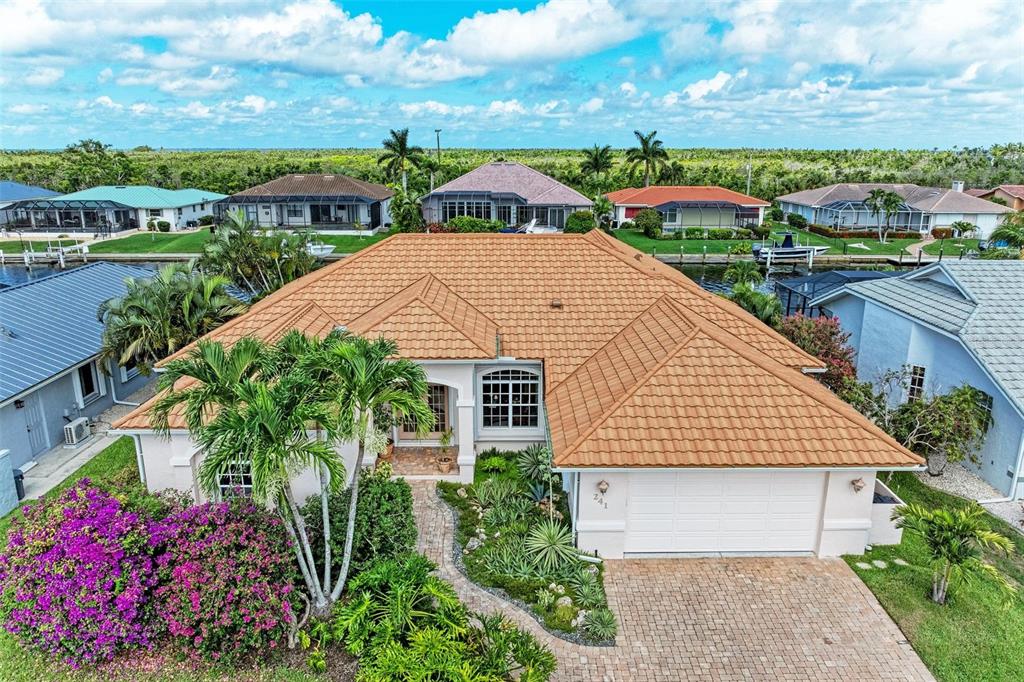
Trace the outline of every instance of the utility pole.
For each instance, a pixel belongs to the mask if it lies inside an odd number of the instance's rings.
[[[748,156],[748,162],[746,168],[747,172],[746,183],[746,193],[749,197],[751,186],[751,174],[752,160],[752,156]]]
[[[434,131],[436,135],[437,144],[436,149],[437,160],[439,164],[441,160],[440,141],[440,133],[443,129],[435,129]]]

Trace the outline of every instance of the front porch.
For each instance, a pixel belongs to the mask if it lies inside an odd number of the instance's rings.
[[[390,458],[381,457],[378,461],[389,461],[393,468],[394,475],[413,480],[442,480],[459,481],[460,469],[454,448],[443,449],[435,446],[405,446],[393,448]],[[445,466],[440,460],[443,454],[452,460]]]

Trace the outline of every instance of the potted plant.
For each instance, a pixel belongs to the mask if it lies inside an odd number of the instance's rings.
[[[442,474],[448,474],[452,469],[454,461],[453,457],[449,453],[449,449],[451,445],[453,435],[451,429],[447,429],[441,433],[440,440],[440,453],[436,459],[439,470]]]

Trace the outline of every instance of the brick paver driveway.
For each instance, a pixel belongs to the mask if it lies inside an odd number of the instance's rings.
[[[582,647],[551,636],[521,610],[472,584],[451,562],[452,522],[450,512],[437,498],[433,481],[412,481],[420,549],[439,565],[438,574],[450,581],[471,609],[490,612],[499,611],[529,630],[554,651],[560,661],[556,680],[584,681],[757,680],[933,680],[929,672],[874,597],[844,562],[837,560],[756,558],[635,560],[607,561],[605,583],[610,606],[619,618],[620,630],[615,647]]]

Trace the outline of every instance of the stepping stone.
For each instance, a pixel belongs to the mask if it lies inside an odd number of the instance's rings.
[[[872,569],[874,567],[870,564],[865,562],[856,562],[856,566],[861,569],[866,570]]]
[[[880,560],[877,559],[872,561],[872,564],[876,567],[882,569],[887,568],[888,566],[887,562]]]
[[[900,566],[904,566],[905,567],[910,565],[908,562],[900,558],[898,558],[893,560],[893,563]]]

